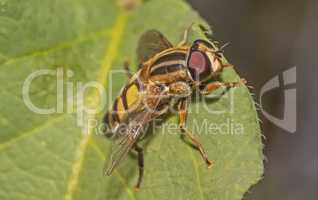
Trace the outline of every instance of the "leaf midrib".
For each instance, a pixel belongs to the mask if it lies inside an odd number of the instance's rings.
[[[99,71],[96,78],[97,82],[104,86],[105,86],[107,81],[105,78],[109,72],[111,68],[112,64],[115,59],[117,55],[121,40],[121,37],[124,31],[125,27],[127,23],[128,16],[124,11],[120,11],[115,21],[111,34],[111,41],[108,45]],[[68,182],[67,190],[65,196],[65,200],[72,200],[76,191],[78,185],[79,177],[83,165],[84,157],[85,153],[90,140],[93,129],[89,129],[88,133],[84,133],[77,151],[77,159],[75,156],[75,160],[72,166],[72,172],[70,178]],[[95,99],[94,105],[97,106],[100,98],[100,95],[96,89],[89,99]],[[96,115],[92,117],[96,119]]]

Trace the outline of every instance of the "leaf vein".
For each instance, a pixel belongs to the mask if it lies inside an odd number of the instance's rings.
[[[125,187],[127,193],[130,197],[132,200],[136,200],[136,199],[133,193],[130,188],[127,184],[125,180],[122,176],[119,171],[115,169],[114,171],[122,185]],[[102,161],[105,161],[105,156],[100,148],[100,146],[98,146],[94,140],[90,140],[90,145],[91,145],[98,156]]]
[[[116,58],[119,46],[123,32],[127,23],[127,16],[125,13],[121,12],[117,17],[113,26],[111,36],[111,41],[108,46],[106,50],[105,56],[103,60],[96,80],[101,84],[104,85],[107,83],[105,78],[107,75],[115,58]],[[65,200],[72,200],[78,185],[80,172],[82,168],[85,153],[93,130],[91,129],[86,133],[85,133],[80,142],[73,165],[72,166],[72,170],[71,175],[68,182],[67,189],[65,196]],[[95,90],[92,96],[97,99],[95,103],[96,107],[100,98],[99,94],[97,90]],[[92,117],[96,118],[96,115]]]
[[[68,115],[64,114],[51,120],[49,120],[44,124],[40,126],[34,128],[28,131],[23,134],[20,135],[15,138],[8,141],[4,143],[0,144],[0,151],[2,151],[7,148],[11,146],[21,140],[26,139],[34,135],[34,134],[41,133],[41,129],[42,130],[52,125],[53,124],[58,122],[64,119],[64,118]]]
[[[61,50],[70,48],[75,45],[84,42],[84,41],[95,40],[99,38],[107,35],[111,31],[108,29],[104,29],[87,33],[86,33],[73,40],[69,41],[65,41],[61,43],[49,48],[36,50],[31,52],[16,56],[11,58],[5,59],[1,62],[0,61],[0,66],[8,65],[16,62],[23,59],[33,57],[45,56],[51,53],[53,53]]]
[[[196,160],[194,155],[193,150],[192,151],[189,147],[187,148],[190,152],[191,156],[194,167],[195,172],[196,176],[197,184],[200,195],[200,199],[203,200],[204,200],[201,183],[200,177],[198,169],[198,165],[197,160]]]

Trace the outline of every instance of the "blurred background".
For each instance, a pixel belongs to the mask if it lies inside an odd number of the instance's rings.
[[[264,142],[265,146],[264,153],[266,157],[264,179],[252,188],[245,196],[245,200],[267,200],[278,199],[285,200],[318,199],[318,142],[318,132],[314,125],[318,120],[317,70],[316,65],[317,52],[318,20],[318,0],[312,0],[269,0],[265,1],[255,0],[187,0],[212,27],[216,39],[222,43],[230,42],[230,46],[225,49],[225,54],[229,61],[235,65],[240,75],[248,80],[249,84],[254,86],[255,100],[259,102],[260,90],[265,83],[274,77],[295,66],[297,67],[297,83],[288,87],[297,87],[297,129],[294,134],[284,130],[270,121],[259,111],[262,122],[262,132],[266,138]],[[282,119],[284,115],[284,86],[266,93],[263,97],[262,107],[271,115]]]

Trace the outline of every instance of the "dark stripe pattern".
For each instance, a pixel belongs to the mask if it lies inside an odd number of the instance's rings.
[[[118,122],[119,124],[120,119],[119,121],[119,117],[117,113],[118,98],[116,98],[115,103],[114,101],[112,116],[113,122]]]
[[[152,76],[156,75],[160,75],[169,73],[177,71],[181,69],[182,67],[182,65],[180,64],[173,64],[171,65],[165,65],[161,67],[159,67],[153,70],[150,75]]]
[[[122,102],[125,110],[127,111],[129,108],[128,109],[127,96],[127,90],[133,85],[135,85],[137,88],[139,92],[141,88],[141,84],[139,80],[137,79],[133,81],[133,82],[128,85],[126,85],[121,95],[120,94]]]
[[[184,52],[174,52],[172,53],[168,53],[164,55],[163,55],[155,61],[151,68],[150,76],[161,75],[166,74],[180,70],[183,66],[182,67],[182,63],[184,63],[186,58],[186,53]]]
[[[156,60],[153,64],[153,66],[155,66],[161,63],[165,62],[179,60],[183,60],[183,62],[186,58],[186,54],[182,52],[175,52],[173,53],[169,53],[164,55]]]

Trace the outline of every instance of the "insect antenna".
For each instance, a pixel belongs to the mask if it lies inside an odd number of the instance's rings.
[[[219,50],[223,52],[223,51],[225,48],[226,47],[230,45],[230,42],[229,42],[225,43],[225,44],[221,46]]]

